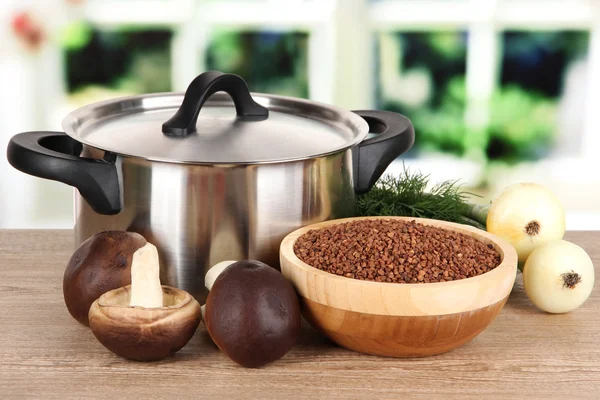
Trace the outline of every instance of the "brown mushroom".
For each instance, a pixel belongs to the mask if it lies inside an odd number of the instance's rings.
[[[283,357],[295,344],[301,328],[301,314],[297,295],[291,283],[278,271],[262,262],[251,260],[233,262],[225,262],[218,264],[209,271],[205,280],[210,291],[204,308],[204,321],[208,332],[214,342],[230,359],[244,367],[259,367]]]
[[[63,278],[63,294],[65,303],[69,312],[76,320],[85,325],[89,325],[88,320],[88,314],[91,304],[103,294],[111,290],[130,284],[131,278],[130,269],[134,252],[147,243],[144,237],[134,232],[116,231],[105,231],[97,234],[84,241],[75,251],[68,263]]]
[[[200,305],[190,294],[182,290],[160,284],[158,253],[154,245],[148,243],[134,253],[131,269],[131,285],[110,291],[100,296],[92,305],[89,311],[89,322],[92,332],[102,345],[119,356],[138,361],[154,361],[163,359],[175,353],[187,344],[196,331],[200,321]]]

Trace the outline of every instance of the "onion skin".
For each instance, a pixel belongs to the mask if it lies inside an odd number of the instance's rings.
[[[580,247],[570,242],[563,240],[557,240],[543,244],[533,251],[526,262],[523,271],[523,280],[526,293],[532,303],[542,310],[551,313],[567,313],[581,306],[589,297],[593,289],[595,278],[594,266],[588,254]]]
[[[487,231],[503,238],[508,241],[517,251],[520,263],[524,263],[532,252],[539,246],[550,241],[559,240],[564,237],[566,223],[564,210],[560,202],[552,192],[540,185],[533,183],[521,183],[507,186],[491,204],[486,221]]]

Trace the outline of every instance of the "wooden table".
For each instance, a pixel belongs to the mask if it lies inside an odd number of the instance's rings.
[[[73,250],[72,231],[0,231],[0,399],[66,399],[70,398],[145,399],[167,398],[178,399],[240,399],[244,398],[279,399],[418,398],[467,399],[600,398],[600,294],[598,288],[581,308],[566,315],[549,315],[537,311],[526,298],[520,276],[508,302],[498,318],[485,332],[463,347],[444,355],[417,359],[392,359],[357,354],[335,346],[319,335],[306,324],[296,347],[282,359],[261,369],[245,369],[228,360],[212,343],[202,325],[190,343],[173,358],[157,363],[139,363],[123,360],[102,347],[89,330],[70,317],[63,303],[62,292],[62,272]],[[582,246],[591,256],[600,274],[600,233],[573,232],[565,237]]]

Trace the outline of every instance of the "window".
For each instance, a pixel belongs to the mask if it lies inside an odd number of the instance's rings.
[[[423,33],[379,33],[378,38],[378,60],[377,107],[409,116],[415,127],[416,135],[413,152],[424,151],[440,151],[462,156],[469,145],[467,131],[464,121],[465,103],[465,82],[467,33],[463,31],[438,31]]]
[[[556,152],[568,155],[576,155],[580,152],[583,129],[582,99],[584,99],[587,78],[585,72],[585,58],[587,54],[589,35],[586,31],[547,31],[539,32],[510,30],[503,33],[503,51],[499,83],[492,100],[492,114],[490,125],[488,152],[489,158],[516,162],[526,160],[538,160]]]
[[[212,35],[209,46],[205,54],[201,55],[205,60],[207,69],[225,71],[242,76],[253,92],[260,92],[308,98],[307,56],[308,34],[295,32],[260,31],[258,32],[219,30]]]
[[[171,91],[171,63],[170,50],[172,31],[163,29],[152,29],[134,30],[128,29],[108,30],[98,29],[86,24],[78,24],[79,28],[73,30],[64,39],[63,46],[65,58],[66,80],[66,89],[73,98],[80,98],[78,103],[89,102],[90,98],[99,97],[101,92],[111,96]]]
[[[600,175],[593,173],[600,144],[600,114],[596,110],[600,97],[600,67],[600,2],[585,0],[220,0],[85,0],[75,12],[66,12],[62,15],[79,15],[53,45],[60,47],[61,58],[50,52],[41,55],[42,62],[53,66],[45,71],[44,80],[64,82],[27,94],[39,108],[37,125],[49,128],[47,115],[64,115],[65,105],[56,99],[68,99],[68,108],[119,95],[163,91],[182,91],[198,73],[211,68],[243,75],[253,90],[308,98],[351,108],[381,108],[405,113],[414,123],[417,134],[415,147],[401,159],[432,175],[434,179],[460,178],[469,189],[489,198],[501,188],[518,180],[537,180],[559,193],[570,213],[571,229],[600,227]],[[26,96],[21,86],[13,85],[18,96]],[[9,205],[19,203],[16,197],[7,199]],[[585,190],[586,197],[575,195]]]

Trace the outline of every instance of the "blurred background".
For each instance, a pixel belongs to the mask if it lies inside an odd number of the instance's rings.
[[[600,229],[600,135],[600,0],[129,0],[1,0],[0,9],[0,148],[5,149],[11,135],[28,130],[61,130],[61,120],[70,110],[103,99],[150,92],[184,91],[190,81],[203,70],[216,69],[241,75],[254,92],[266,92],[301,97],[354,109],[375,108],[402,112],[414,122],[417,140],[413,149],[386,172],[397,173],[405,162],[408,167],[430,174],[432,182],[459,178],[465,189],[483,196],[478,201],[488,201],[504,187],[514,182],[533,181],[545,185],[557,194],[567,210],[567,229]],[[65,185],[27,176],[10,167],[4,155],[0,159],[0,228],[70,228],[73,223],[73,190]]]

